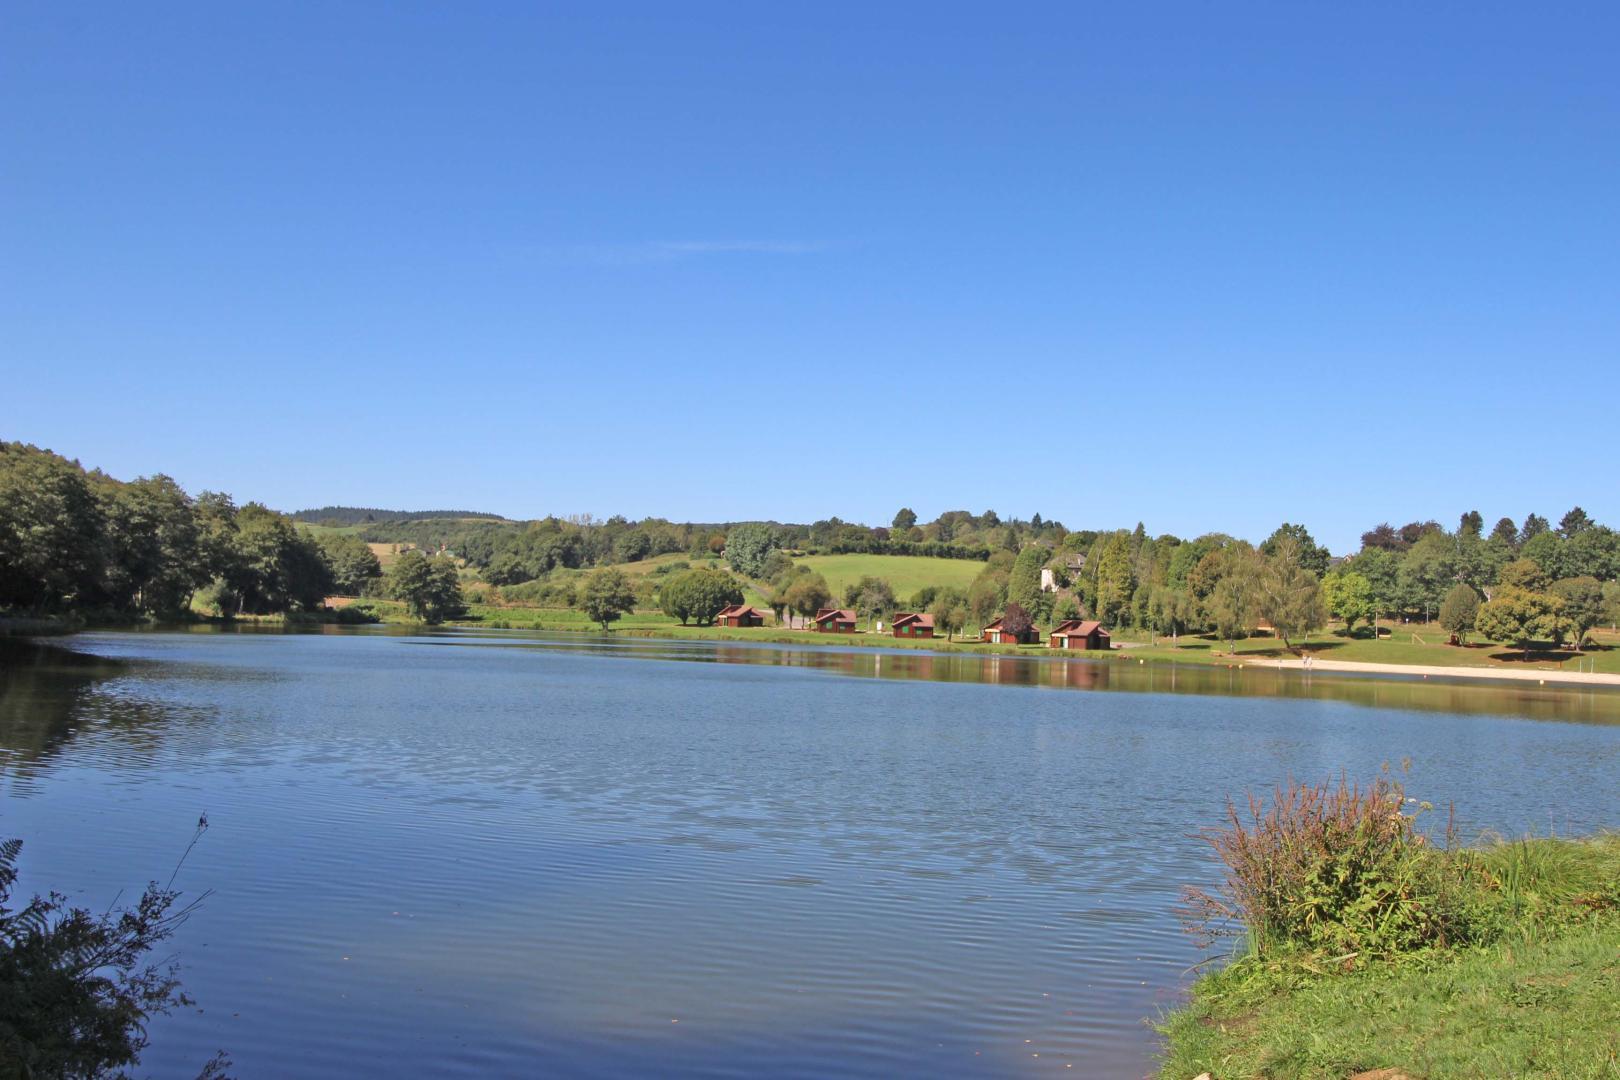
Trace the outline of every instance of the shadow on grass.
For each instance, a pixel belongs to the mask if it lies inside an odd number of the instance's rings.
[[[1550,663],[1561,664],[1577,656],[1573,650],[1533,647],[1528,652],[1516,649],[1491,653],[1489,659],[1506,663]],[[1482,646],[1492,648],[1502,648],[1499,646]]]

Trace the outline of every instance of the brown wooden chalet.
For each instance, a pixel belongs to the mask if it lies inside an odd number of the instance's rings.
[[[1049,641],[1051,647],[1060,649],[1107,650],[1111,648],[1111,638],[1109,632],[1103,628],[1099,621],[1072,619],[1059,623],[1052,631]]]
[[[750,605],[729,605],[716,616],[715,625],[731,627],[759,627],[764,625],[764,613]]]
[[[893,636],[900,637],[933,638],[935,628],[933,615],[924,613],[897,613],[894,617],[892,623]]]
[[[1041,643],[1039,630],[1032,626],[1022,634],[1017,635],[1003,629],[1003,617],[999,617],[983,627],[981,640],[986,643],[1027,645]]]
[[[814,619],[814,631],[826,633],[855,633],[857,619],[855,611],[848,609],[820,609]]]

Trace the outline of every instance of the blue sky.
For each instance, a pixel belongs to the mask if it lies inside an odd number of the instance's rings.
[[[1620,525],[1613,437],[1620,387],[1620,19],[1614,5],[1400,4],[900,5],[12,4],[0,20],[0,435],[44,444],[125,477],[156,471],[287,509],[329,503],[715,519],[888,520],[897,507],[1036,513],[1076,526],[1263,535],[1282,519],[1301,520],[1337,551],[1379,520],[1586,510]]]

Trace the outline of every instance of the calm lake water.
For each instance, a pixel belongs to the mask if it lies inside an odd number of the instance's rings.
[[[58,888],[97,909],[150,878],[166,878],[204,810],[212,824],[176,884],[214,893],[177,939],[187,984],[201,1008],[157,1023],[143,1073],[190,1076],[218,1047],[230,1052],[242,1077],[390,1075],[783,1076],[1140,1076],[1152,1071],[1156,1040],[1146,1021],[1173,1006],[1198,953],[1173,913],[1183,885],[1210,882],[1215,869],[1193,831],[1220,818],[1224,799],[1295,776],[1368,778],[1409,758],[1408,793],[1455,808],[1465,832],[1580,832],[1620,825],[1620,695],[1121,663],[457,632],[413,636],[365,631],[303,635],[206,633],[84,634],[52,648],[11,645],[0,653],[0,835],[24,837],[24,889]]]

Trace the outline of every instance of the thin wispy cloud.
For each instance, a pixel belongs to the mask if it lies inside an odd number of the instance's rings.
[[[677,262],[682,260],[739,255],[799,256],[827,251],[829,245],[822,243],[741,240],[737,241],[705,241],[653,242],[619,245],[593,245],[568,249],[568,254],[601,265],[638,265]]]

